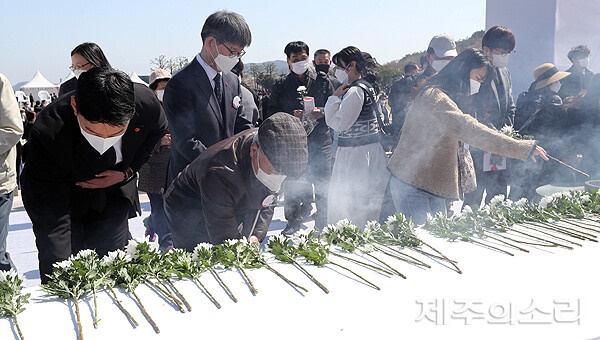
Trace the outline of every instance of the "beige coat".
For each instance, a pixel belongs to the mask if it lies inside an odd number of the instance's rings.
[[[426,90],[417,96],[408,111],[399,142],[388,164],[389,169],[393,175],[402,181],[432,194],[448,198],[459,198],[459,183],[457,152],[459,141],[490,152],[504,156],[525,160],[531,153],[537,142],[530,140],[515,140],[485,126],[469,115],[462,112],[453,100],[440,90],[436,88]]]
[[[12,192],[17,187],[16,176],[16,150],[15,145],[19,142],[23,132],[23,124],[20,112],[12,86],[6,77],[0,73],[0,194],[4,194]]]

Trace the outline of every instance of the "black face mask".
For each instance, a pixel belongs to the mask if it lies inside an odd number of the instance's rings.
[[[315,65],[315,68],[317,72],[322,72],[326,74],[329,72],[329,67],[330,65],[325,64],[321,64],[319,65]]]

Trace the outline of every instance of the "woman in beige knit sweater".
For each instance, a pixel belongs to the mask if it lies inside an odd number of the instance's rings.
[[[462,52],[426,84],[417,96],[408,111],[399,141],[388,164],[389,169],[393,175],[390,184],[396,210],[413,219],[418,224],[424,223],[427,213],[445,212],[445,198],[458,199],[459,195],[458,152],[459,141],[469,145],[503,156],[525,160],[529,157],[540,156],[547,161],[545,150],[532,140],[515,140],[485,126],[461,110],[469,111],[471,95],[478,92],[479,86],[487,76],[491,64],[481,50],[469,49]]]

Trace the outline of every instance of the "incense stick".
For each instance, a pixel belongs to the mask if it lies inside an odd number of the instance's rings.
[[[546,155],[548,158],[559,163],[560,164],[572,170],[585,176],[589,178],[590,177],[589,174],[586,173],[571,166],[549,155]]]

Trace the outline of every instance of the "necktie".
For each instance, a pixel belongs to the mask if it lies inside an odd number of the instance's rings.
[[[215,86],[214,91],[221,110],[223,110],[224,106],[223,105],[223,95],[221,83],[221,76],[218,72],[214,78],[215,84]]]

